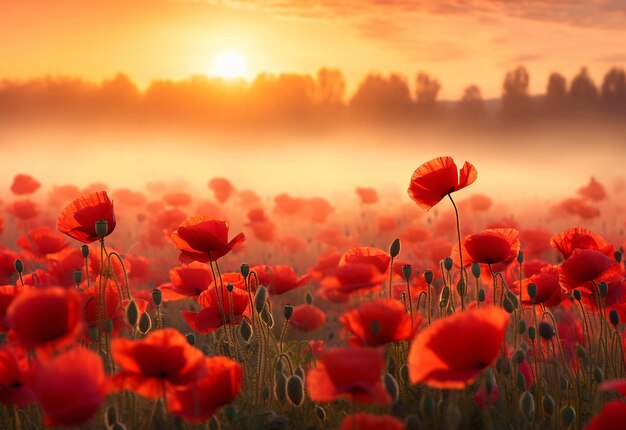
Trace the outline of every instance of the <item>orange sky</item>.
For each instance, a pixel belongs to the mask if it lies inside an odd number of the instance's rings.
[[[478,84],[485,97],[499,97],[504,73],[522,63],[531,71],[531,93],[543,93],[550,72],[559,71],[569,79],[585,64],[598,84],[610,66],[625,66],[626,60],[626,2],[619,0],[267,0],[258,1],[114,0],[101,1],[67,0],[40,1],[30,0],[0,0],[0,78],[30,78],[49,74],[78,76],[98,80],[122,71],[143,87],[153,78],[183,79],[191,74],[210,74],[213,59],[220,51],[236,49],[246,58],[249,78],[262,71],[312,73],[323,66],[340,68],[346,76],[351,91],[368,72],[399,72],[407,76],[411,85],[418,70],[428,71],[442,82],[441,99],[458,99],[467,85]]]

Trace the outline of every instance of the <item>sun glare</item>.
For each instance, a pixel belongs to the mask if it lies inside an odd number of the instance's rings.
[[[213,59],[211,75],[230,79],[239,77],[243,77],[246,71],[246,63],[245,59],[241,53],[235,50],[230,50],[217,53]]]

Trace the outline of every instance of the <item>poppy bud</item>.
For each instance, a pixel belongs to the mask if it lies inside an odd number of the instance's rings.
[[[514,293],[510,291],[507,291],[507,296],[508,298],[511,302],[514,308],[517,309],[519,305],[519,303],[518,299]]]
[[[16,259],[14,263],[15,270],[16,270],[18,274],[19,274],[23,273],[24,269],[24,265],[22,260],[20,259]]]
[[[620,251],[615,251],[614,254],[614,259],[615,259],[617,263],[621,263],[622,257],[622,252]]]
[[[219,420],[216,415],[213,415],[210,420],[209,423],[209,429],[212,430],[221,430],[221,425]]]
[[[572,424],[576,417],[576,413],[573,407],[569,405],[561,409],[561,419],[565,425],[566,426],[568,426]]]
[[[400,241],[397,237],[396,239],[394,239],[390,246],[389,250],[389,254],[390,254],[392,258],[394,258],[398,256],[400,252]]]
[[[525,342],[521,342],[520,348],[526,353],[528,350],[528,344]],[[519,333],[522,334],[524,333]]]
[[[267,327],[272,328],[274,327],[274,319],[272,313],[268,310],[267,306],[265,307],[264,307],[260,315],[261,316],[261,320],[265,323]]]
[[[534,396],[528,391],[527,391],[521,396],[519,406],[520,410],[525,417],[529,419],[533,416],[535,408]]]
[[[153,303],[157,306],[159,306],[162,302],[162,291],[158,289],[153,289],[152,292],[152,297]]]
[[[275,378],[274,385],[274,395],[277,400],[282,403],[286,402],[287,396],[287,379],[284,373],[280,372]]]
[[[550,340],[555,334],[555,332],[554,327],[549,323],[544,321],[539,323],[538,328],[538,332],[541,337],[546,340]]]
[[[236,407],[232,404],[228,404],[224,409],[225,415],[227,419],[231,422],[235,420],[237,416],[237,411]]]
[[[578,301],[580,302],[582,298],[582,295],[580,291],[578,290],[574,290],[573,293],[574,298]]]
[[[553,398],[548,394],[546,394],[543,398],[542,404],[544,412],[548,415],[552,415],[554,412],[555,406],[555,402]]]
[[[411,277],[412,273],[412,266],[409,264],[405,264],[402,268],[403,275],[406,281],[409,281]]]
[[[525,333],[527,328],[527,326],[525,320],[521,320],[518,322],[517,333],[521,335]]]
[[[425,279],[426,283],[430,285],[432,283],[434,274],[433,273],[431,270],[425,270],[423,274]]]
[[[190,332],[186,334],[185,337],[188,343],[189,344],[193,346],[196,342],[196,335]]]
[[[405,362],[400,368],[400,377],[402,381],[406,382],[409,380],[409,376],[408,367]]]
[[[118,421],[118,416],[116,407],[113,404],[106,409],[104,416],[105,425],[108,427],[112,426],[112,425]]]
[[[233,293],[232,292],[234,288],[233,284],[229,283],[228,283],[226,287],[226,288],[229,293]]]
[[[588,355],[586,349],[582,346],[583,345],[577,344],[576,349],[576,354],[579,359],[585,363],[589,362],[588,361]]]
[[[430,417],[435,410],[435,400],[430,392],[425,392],[422,396],[419,404],[420,412],[423,417]]]
[[[95,223],[95,229],[97,236],[101,239],[103,239],[108,233],[108,221],[104,220],[97,220]]]
[[[522,264],[524,260],[524,256],[522,250],[518,251],[517,260],[518,264]]]
[[[473,276],[477,279],[480,278],[481,274],[481,268],[479,263],[475,262],[473,262],[471,266],[471,272]]]
[[[517,349],[514,353],[512,358],[514,362],[518,364],[522,362],[525,358],[525,352],[521,349]]]
[[[287,396],[291,404],[295,406],[299,406],[303,403],[304,397],[304,386],[303,381],[300,377],[296,375],[292,375],[287,382]]]
[[[517,388],[521,391],[524,391],[526,388],[526,381],[524,375],[520,372],[518,370],[516,377],[516,384]]]
[[[418,416],[415,414],[411,414],[406,417],[404,421],[405,427],[406,430],[420,430],[424,428],[422,423]]]
[[[89,338],[93,341],[97,341],[99,337],[99,332],[97,327],[93,326],[92,326],[88,328],[88,334]]]
[[[452,269],[453,265],[453,259],[450,257],[446,257],[444,260],[444,268],[448,271],[450,271]]]
[[[485,387],[488,394],[490,394],[493,390],[496,385],[496,382],[494,374],[492,368],[487,368],[486,373]]]
[[[307,291],[305,295],[305,302],[310,305],[313,303],[313,297],[309,291]]]
[[[599,292],[602,297],[606,297],[606,296],[608,293],[608,286],[606,282],[600,282],[598,285]]]
[[[462,277],[457,284],[456,286],[457,292],[458,293],[460,297],[465,297],[466,293],[466,284],[464,279]]]
[[[268,400],[271,394],[270,389],[267,385],[264,385],[262,391],[262,396],[263,400]]]
[[[529,283],[527,286],[527,290],[528,294],[531,299],[535,299],[537,295],[538,291],[536,284],[532,283]]]
[[[318,405],[316,405],[315,408],[315,412],[316,416],[321,420],[319,421],[324,421],[326,418],[326,412],[324,408]]]
[[[143,313],[142,313],[139,319],[139,323],[138,327],[141,334],[145,335],[148,331],[149,332],[152,327],[152,323],[150,315],[146,312],[145,312]]]
[[[530,326],[528,329],[528,334],[531,341],[534,341],[536,337],[536,329],[534,326]]]
[[[247,278],[249,275],[250,271],[250,267],[249,265],[244,263],[244,264],[241,265],[240,269],[241,275],[245,278]]]
[[[109,334],[111,334],[113,330],[113,322],[110,318],[106,318],[104,321],[104,323],[105,331]]]
[[[385,387],[387,391],[390,395],[394,403],[395,402],[396,402],[398,398],[399,394],[399,389],[398,384],[394,377],[389,373],[385,373],[384,377],[384,381]]]
[[[79,284],[82,282],[82,271],[80,270],[76,270],[74,271],[73,272],[73,277],[74,283],[78,285]]]
[[[604,374],[601,368],[596,366],[593,373],[594,378],[595,382],[599,384],[603,382],[604,378]]]
[[[561,375],[560,380],[560,386],[562,391],[566,392],[569,388],[569,382],[565,376]]]
[[[127,320],[130,326],[134,328],[136,325],[138,321],[139,317],[139,313],[138,308],[134,300],[131,299],[126,309],[126,314]]]
[[[283,310],[284,312],[285,319],[289,320],[291,317],[293,313],[293,306],[289,305],[291,304],[286,304],[288,305],[285,305]]]
[[[252,336],[252,328],[250,324],[248,322],[246,318],[243,318],[240,325],[239,326],[239,333],[242,339],[245,343],[249,342]]]
[[[506,298],[505,298],[503,302],[503,306],[506,312],[510,313],[509,314],[513,313],[514,309],[512,302],[510,301],[508,297]]]
[[[445,286],[442,290],[441,296],[440,307],[440,308],[444,308],[447,304],[450,296],[450,288],[447,286]]]
[[[255,308],[258,313],[261,313],[265,306],[265,302],[267,298],[267,287],[265,286],[261,286],[256,292],[254,300],[254,304]]]
[[[478,293],[478,300],[479,302],[483,302],[487,299],[486,298],[485,290],[482,288],[481,287]]]
[[[88,258],[89,256],[90,250],[88,245],[82,245],[81,248],[81,253],[84,258]]]
[[[616,309],[611,309],[610,313],[609,314],[609,320],[612,325],[613,325],[616,329],[619,323],[619,315]]]
[[[303,381],[305,380],[305,376],[304,371],[302,367],[303,366],[299,366],[295,369],[294,374],[299,376]]]

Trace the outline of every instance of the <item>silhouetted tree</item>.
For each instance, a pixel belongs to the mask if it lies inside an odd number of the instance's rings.
[[[341,71],[334,69],[322,68],[317,72],[316,99],[317,103],[323,106],[342,106],[346,88],[346,82]]]
[[[579,110],[583,110],[587,111],[592,110],[597,106],[598,96],[598,91],[593,81],[589,75],[586,67],[583,67],[577,76],[574,77],[571,84],[569,96],[573,107]]]
[[[531,112],[532,105],[528,90],[530,78],[527,69],[523,66],[519,66],[514,70],[506,73],[503,85],[502,106],[502,113],[505,118],[510,119],[517,119],[528,116]]]
[[[393,74],[386,78],[380,75],[370,73],[360,85],[350,101],[350,107],[354,112],[372,117],[385,118],[395,117],[396,118],[406,118],[410,113],[413,105],[405,78],[399,75]]]
[[[458,113],[463,119],[474,120],[482,119],[486,116],[486,112],[482,97],[481,89],[475,85],[470,85],[464,89],[464,93],[458,105]]]
[[[568,99],[566,78],[559,73],[555,72],[550,74],[548,81],[545,102],[545,106],[550,114],[561,114],[567,109],[568,103]]]
[[[607,110],[614,111],[623,111],[626,107],[626,76],[624,69],[613,67],[605,75],[601,88],[601,100],[603,105]]]
[[[419,72],[416,79],[416,99],[418,107],[423,107],[430,109],[434,107],[438,93],[441,87],[439,82],[435,79],[430,77],[426,72]]]

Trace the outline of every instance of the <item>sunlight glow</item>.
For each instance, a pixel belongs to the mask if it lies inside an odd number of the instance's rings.
[[[235,50],[230,50],[217,53],[213,59],[211,75],[229,79],[240,77],[243,77],[246,71],[246,60],[240,52]]]

